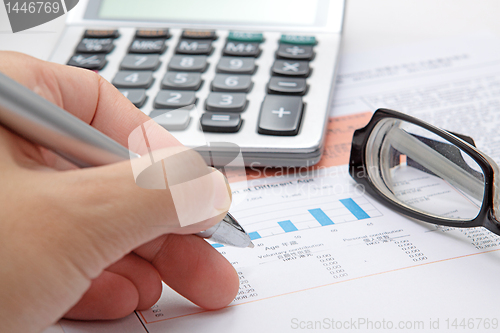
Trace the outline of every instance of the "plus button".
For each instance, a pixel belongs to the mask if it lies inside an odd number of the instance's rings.
[[[279,110],[272,110],[272,111],[273,114],[277,114],[280,119],[281,117],[282,119],[283,115],[287,115],[291,114],[291,111],[287,111],[282,107],[281,106]]]

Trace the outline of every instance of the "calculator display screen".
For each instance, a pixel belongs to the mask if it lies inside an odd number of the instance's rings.
[[[109,0],[101,0],[100,5],[97,9],[97,15],[98,19],[117,20],[155,21],[194,23],[219,24],[254,25],[289,25],[308,26],[321,25],[324,20],[325,6],[328,6],[328,1],[322,0],[250,0],[246,1],[240,0]]]

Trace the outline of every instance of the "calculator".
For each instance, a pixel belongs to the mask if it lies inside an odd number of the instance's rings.
[[[68,15],[66,27],[51,56],[51,61],[96,71],[117,88],[138,108],[168,130],[184,145],[206,152],[207,142],[212,150],[223,149],[227,142],[241,150],[245,166],[311,166],[321,159],[334,86],[344,13],[344,0],[251,0],[80,0],[78,4]]]

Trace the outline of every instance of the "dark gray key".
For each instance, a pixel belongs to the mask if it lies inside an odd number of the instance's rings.
[[[109,38],[84,38],[78,45],[76,51],[80,53],[108,53],[112,51],[114,47],[113,40],[115,39]]]
[[[149,39],[135,38],[129,48],[129,53],[157,53],[161,54],[166,50],[166,46],[165,39]]]
[[[223,51],[223,55],[232,56],[241,56],[254,57],[258,57],[260,53],[259,43],[237,42],[232,41],[228,41],[225,46]]]
[[[199,39],[201,40],[193,39],[181,39],[178,44],[176,48],[176,53],[181,54],[210,54],[213,49],[212,45],[212,41],[208,39]]]
[[[232,133],[236,132],[240,129],[242,122],[240,115],[236,113],[232,114],[216,113],[204,113],[200,119],[200,123],[203,131],[206,132],[219,132]]]
[[[120,65],[120,69],[125,70],[156,70],[160,64],[159,55],[154,54],[152,55],[148,55],[130,54],[125,56]]]
[[[223,111],[232,112],[243,112],[247,105],[246,94],[242,93],[227,93],[213,92],[209,94],[205,103],[205,106],[208,111],[212,111],[225,112]]]
[[[137,107],[139,108],[139,107],[143,106],[147,98],[146,91],[145,89],[119,89],[120,92],[127,98]]]
[[[309,74],[310,70],[309,66],[309,62],[305,61],[283,60],[276,60],[273,65],[272,70],[274,74],[290,76],[307,77]]]
[[[179,131],[183,130],[187,128],[190,122],[191,118],[188,110],[177,110],[167,111],[153,110],[149,115],[154,121],[166,129],[170,131]]]
[[[197,73],[173,72],[167,72],[164,77],[161,83],[161,89],[187,90],[198,90],[202,83],[201,74]]]
[[[277,56],[281,58],[294,59],[308,60],[312,59],[314,54],[312,46],[293,45],[289,44],[280,44],[277,52]]]
[[[207,61],[207,56],[201,55],[174,55],[171,59],[168,65],[168,69],[174,71],[204,72],[208,66]]]
[[[298,133],[303,111],[303,103],[301,97],[295,96],[287,96],[267,95],[264,100],[261,107],[258,124],[258,133],[270,135],[283,135],[290,136],[295,135]]]
[[[104,54],[74,54],[71,58],[67,64],[71,66],[83,68],[91,70],[101,70],[107,63],[107,61]]]
[[[112,82],[113,85],[118,88],[142,88],[146,89],[150,87],[154,80],[152,71],[119,71],[115,76]]]
[[[169,28],[160,29],[162,28],[156,29],[152,29],[146,28],[144,29],[140,29],[136,30],[136,32],[135,36],[139,38],[162,38],[166,39],[170,38]]]
[[[251,80],[251,75],[241,75],[221,74],[217,74],[212,82],[212,90],[215,91],[240,92],[249,92],[253,84]]]
[[[174,109],[194,104],[196,101],[196,97],[194,92],[190,91],[161,90],[157,95],[154,101],[154,108],[161,108]]]
[[[268,84],[268,93],[284,94],[288,94],[305,95],[307,88],[306,79],[302,78],[273,77],[272,76]]]
[[[120,34],[118,30],[111,30],[91,29],[87,29],[84,34],[84,37],[89,38],[118,38]]]
[[[253,74],[256,68],[255,62],[255,58],[247,57],[222,57],[217,65],[217,72],[223,73],[242,74]]]

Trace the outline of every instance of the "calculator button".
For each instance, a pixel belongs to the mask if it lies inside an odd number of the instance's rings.
[[[112,51],[114,47],[113,39],[109,38],[99,39],[101,38],[84,38],[78,45],[76,51],[82,53],[108,53]]]
[[[273,65],[272,70],[274,74],[290,76],[294,76],[307,77],[309,74],[310,70],[309,66],[309,62],[305,61],[281,60],[276,60]]]
[[[145,102],[147,98],[146,91],[145,89],[119,89],[120,92],[127,98],[137,107],[142,107]]]
[[[242,112],[246,108],[247,102],[246,98],[246,94],[242,93],[225,93],[213,92],[209,94],[205,104],[206,109],[209,111],[214,111],[225,112],[223,111],[232,112]]]
[[[176,48],[176,53],[181,54],[210,54],[213,49],[211,40],[197,40],[191,39],[193,40],[187,39],[189,40],[180,40]]]
[[[178,131],[183,130],[187,128],[190,122],[191,118],[189,114],[189,111],[185,110],[178,110],[166,111],[154,110],[148,115],[157,123],[166,129],[170,131]]]
[[[118,88],[142,88],[146,89],[150,87],[154,80],[152,71],[136,71],[138,72],[130,71],[119,71],[115,76],[112,82],[113,85]]]
[[[170,38],[169,29],[137,29],[136,32],[135,36],[139,38],[162,38],[166,39]]]
[[[164,77],[161,83],[161,89],[187,90],[198,90],[202,83],[201,74],[197,73],[170,72],[167,72]]]
[[[234,56],[248,56],[255,57],[259,56],[260,52],[259,43],[236,42],[228,41],[224,48],[223,55]]]
[[[200,119],[200,123],[203,131],[208,132],[219,132],[232,133],[236,132],[240,129],[242,122],[240,114],[208,113],[204,113]]]
[[[190,91],[184,91],[164,90],[160,90],[156,97],[154,101],[154,108],[169,108],[171,109],[178,108],[194,104],[196,101],[196,97],[194,92]]]
[[[251,80],[251,75],[241,75],[221,74],[217,74],[212,82],[212,90],[215,91],[243,92],[249,92],[253,84]]]
[[[259,117],[258,128],[258,133],[272,135],[285,135],[289,136],[296,135],[298,132],[303,111],[303,103],[301,97],[295,96],[287,96],[267,95],[262,104]]]
[[[73,66],[87,69],[92,70],[100,70],[106,65],[107,61],[104,54],[74,54],[71,58],[67,64]]]
[[[315,45],[317,42],[314,36],[289,35],[283,34],[280,39],[280,43],[290,44],[309,45]]]
[[[87,29],[84,34],[85,39],[86,38],[114,38],[112,39],[118,38],[120,34],[119,34],[118,30],[105,30],[91,29]]]
[[[162,53],[165,51],[166,47],[165,39],[135,39],[132,43],[129,48],[129,53]]]
[[[120,69],[125,70],[156,70],[160,64],[159,55],[146,55],[130,54],[125,56],[120,65]]]
[[[296,94],[301,95],[305,94],[307,88],[306,79],[300,78],[273,77],[271,78],[268,85],[268,93],[287,94]]]
[[[231,41],[252,42],[260,43],[263,42],[264,38],[262,33],[245,32],[235,31],[230,31],[227,39]]]
[[[197,30],[187,29],[182,32],[182,38],[199,39],[211,39],[213,40],[217,38],[216,34],[214,30]]]
[[[207,56],[199,55],[190,56],[174,55],[171,59],[168,65],[168,69],[174,71],[181,71],[200,72],[204,72],[208,65],[207,60]]]
[[[281,58],[294,59],[311,60],[314,54],[312,46],[293,45],[289,44],[280,44],[277,52],[277,56]]]
[[[255,62],[255,58],[251,57],[222,57],[217,65],[217,72],[225,73],[244,74],[253,74],[256,67]]]

